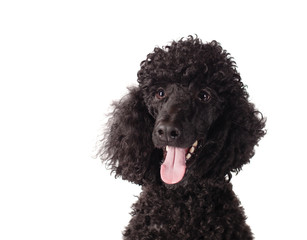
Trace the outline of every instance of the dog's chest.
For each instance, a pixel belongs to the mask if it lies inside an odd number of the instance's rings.
[[[166,191],[154,192],[146,191],[142,193],[138,201],[134,206],[134,212],[143,224],[145,226],[150,230],[159,232],[161,231],[165,231],[173,233],[178,232],[191,231],[194,227],[198,232],[202,221],[210,222],[211,214],[213,212],[214,206],[206,190],[203,190],[196,193],[194,192],[182,192]]]
[[[176,189],[176,190],[152,188],[144,188],[138,200],[133,206],[132,218],[125,232],[125,236],[130,237],[129,239],[156,239],[154,240],[164,239],[225,239],[223,237],[229,229],[234,229],[228,226],[234,224],[237,228],[241,228],[248,233],[249,231],[244,224],[244,216],[239,207],[239,202],[233,192],[230,184],[226,184],[216,185],[212,184],[204,188],[203,186],[193,186],[188,189]]]

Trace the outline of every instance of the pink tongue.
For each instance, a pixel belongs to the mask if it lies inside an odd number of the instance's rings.
[[[165,160],[161,167],[160,172],[161,178],[165,183],[169,184],[173,184],[177,183],[182,180],[183,177],[185,173],[186,165],[185,163],[186,159],[185,157],[188,149],[181,148],[171,147],[168,146],[167,153]]]

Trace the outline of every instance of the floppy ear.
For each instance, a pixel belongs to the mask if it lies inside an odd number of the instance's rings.
[[[233,92],[229,100],[229,105],[227,105],[223,115],[219,119],[217,123],[212,131],[219,132],[219,135],[216,135],[216,149],[219,148],[220,154],[217,161],[211,170],[211,172],[226,174],[230,174],[230,172],[239,172],[244,164],[248,163],[255,153],[254,148],[258,143],[258,142],[265,134],[265,120],[260,112],[255,109],[254,105],[248,101],[248,95],[245,89],[242,86],[237,93]]]
[[[241,170],[242,165],[248,163],[251,158],[253,157],[255,152],[254,147],[258,145],[258,141],[265,135],[265,131],[263,129],[265,126],[265,120],[262,115],[259,111],[255,109],[254,104],[248,102],[247,98],[241,98],[237,104],[236,103],[235,109],[231,112],[229,116],[232,120],[227,141],[233,147],[224,153],[229,156],[233,156],[233,160],[231,164],[231,171],[237,171]]]
[[[142,93],[140,88],[136,87],[130,89],[128,94],[119,101],[113,103],[114,109],[107,124],[107,128],[103,139],[101,148],[98,154],[102,160],[115,173],[115,177],[121,176],[124,179],[139,184],[143,184],[145,179],[150,174],[148,170],[150,166],[150,162],[155,153],[152,141],[152,132],[154,124],[154,120],[148,112],[147,108],[144,103]]]

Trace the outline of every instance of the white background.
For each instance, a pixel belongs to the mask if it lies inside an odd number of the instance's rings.
[[[136,83],[136,75],[140,63],[155,46],[161,46],[195,33],[204,41],[218,40],[232,55],[236,61],[244,83],[248,86],[251,99],[267,118],[267,135],[260,143],[255,156],[237,177],[233,178],[234,189],[240,198],[248,216],[248,221],[257,239],[306,239],[306,135],[306,42],[306,8],[303,1],[147,1],[23,1],[5,0],[0,3],[0,214],[0,239],[6,240],[15,239],[121,239],[121,232],[129,220],[130,207],[140,190],[137,186],[112,177],[99,160],[93,158],[95,144],[102,129],[111,101],[119,98],[126,92],[126,87]]]

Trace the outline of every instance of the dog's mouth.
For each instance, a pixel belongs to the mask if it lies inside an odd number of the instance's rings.
[[[185,174],[186,170],[186,162],[192,157],[196,150],[198,145],[198,141],[196,140],[190,148],[180,148],[171,146],[167,146],[163,149],[164,151],[164,161],[161,166],[160,173],[162,181],[167,184],[175,184],[181,181],[183,178]]]

